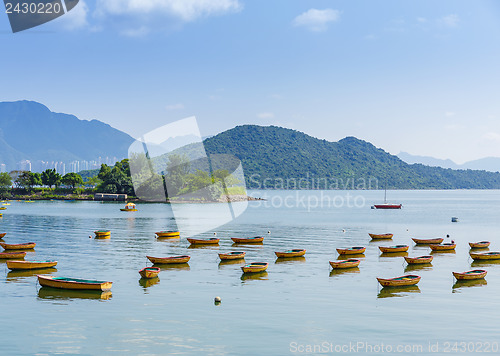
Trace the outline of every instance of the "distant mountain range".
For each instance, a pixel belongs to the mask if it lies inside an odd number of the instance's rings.
[[[457,164],[449,159],[444,160],[426,156],[411,155],[410,153],[402,152],[397,155],[399,158],[407,163],[412,164],[418,163],[430,166],[437,167],[456,169],[461,169],[484,170],[492,172],[500,172],[500,157],[488,157],[480,159],[467,162],[463,164]]]
[[[129,146],[134,140],[131,136],[97,120],[88,121],[79,119],[72,115],[51,112],[47,107],[39,103],[31,101],[19,101],[15,102],[0,102],[0,164],[5,164],[8,170],[16,170],[20,160],[39,161],[60,161],[64,162],[86,160],[95,160],[99,157],[114,157],[121,159],[127,156]]]

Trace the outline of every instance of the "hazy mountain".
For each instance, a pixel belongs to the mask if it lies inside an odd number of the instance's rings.
[[[405,152],[400,152],[397,156],[402,160],[410,164],[418,163],[430,166],[446,168],[461,169],[484,170],[492,172],[496,172],[500,171],[500,157],[489,157],[471,161],[469,161],[463,164],[457,164],[449,159],[444,160],[431,157],[425,156],[412,155]]]
[[[30,101],[19,101],[15,102],[0,102],[0,163],[5,163],[9,169],[15,169],[18,161],[27,159],[33,162],[38,160],[49,161],[95,160],[99,157],[115,157],[121,159],[126,157],[128,148],[134,139],[130,136],[102,122],[95,120],[90,121],[80,120],[72,115],[51,112],[47,107],[39,103]]]

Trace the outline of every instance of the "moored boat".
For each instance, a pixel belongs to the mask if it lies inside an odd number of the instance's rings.
[[[476,253],[470,252],[470,255],[472,259],[477,260],[499,260],[500,258],[500,252],[494,252]]]
[[[452,272],[453,276],[458,280],[472,280],[481,279],[485,277],[488,271],[484,270],[469,270],[471,271],[461,272]]]
[[[180,256],[160,257],[145,256],[154,264],[175,264],[186,263],[190,260],[190,256],[186,255],[180,255]]]
[[[477,249],[481,248],[485,248],[489,247],[490,243],[489,241],[481,241],[479,242],[469,242],[469,244],[470,248],[474,248]]]
[[[433,259],[433,256],[427,255],[428,256],[409,257],[408,256],[404,257],[406,262],[409,264],[422,264],[431,263]]]
[[[109,230],[96,230],[98,231],[94,231],[95,237],[97,239],[109,239],[110,237],[111,231]]]
[[[219,258],[222,260],[231,260],[242,259],[244,258],[246,253],[244,252],[239,251],[237,252],[223,253],[219,253]]]
[[[29,270],[34,269],[49,268],[54,267],[56,266],[58,262],[56,261],[51,260],[41,261],[13,261],[10,260],[6,262],[8,268],[12,270]]]
[[[7,233],[0,233],[0,238],[1,238],[5,237]]]
[[[0,246],[4,248],[6,250],[17,250],[30,249],[34,249],[36,245],[37,244],[33,242],[18,244],[8,244],[0,242]]]
[[[421,277],[416,275],[404,275],[404,276],[388,279],[381,278],[377,278],[378,282],[383,286],[385,287],[392,286],[405,286],[414,285],[418,283],[420,281]]]
[[[284,258],[299,257],[305,255],[306,251],[305,249],[294,249],[292,250],[285,251],[279,252],[275,252],[275,255],[279,258]]]
[[[1,208],[0,206],[0,210],[6,210],[7,208],[2,206]]]
[[[424,239],[412,238],[413,241],[417,244],[440,244],[445,240],[442,238],[434,238]]]
[[[187,238],[187,239],[190,243],[191,244],[219,244],[220,239],[218,238],[199,239],[191,238]]]
[[[140,270],[139,273],[143,278],[153,278],[157,277],[161,270],[157,267],[147,267]]]
[[[61,277],[46,276],[42,275],[38,275],[38,281],[41,286],[65,289],[88,290],[99,290],[103,291],[110,290],[112,286],[112,282],[104,281],[88,280],[71,278]]]
[[[0,254],[0,259],[23,259],[26,255],[28,253],[24,252],[3,252],[1,253]]]
[[[180,232],[178,231],[171,230],[167,231],[163,231],[155,232],[157,238],[179,238],[180,236]]]
[[[444,251],[455,250],[456,244],[454,243],[443,243],[441,244],[430,244],[429,247],[430,247],[432,251]]]
[[[329,263],[333,269],[342,269],[358,267],[361,261],[357,259],[349,259],[347,260],[333,261],[329,261]]]
[[[391,239],[393,238],[393,234],[389,233],[381,234],[377,234],[369,233],[369,236],[373,239]]]
[[[384,253],[385,253],[406,252],[409,248],[409,246],[407,245],[396,245],[392,246],[379,246],[379,250]]]
[[[127,203],[124,208],[119,209],[122,211],[127,211],[132,212],[137,211],[136,206],[134,203]]]
[[[264,238],[264,237],[257,236],[257,237],[239,238],[231,238],[231,240],[235,243],[258,243],[263,242]]]
[[[254,262],[252,263],[251,263],[241,267],[241,268],[244,273],[254,273],[261,272],[265,271],[268,267],[268,263],[260,262]]]
[[[342,255],[358,254],[362,254],[366,251],[366,247],[362,247],[356,246],[355,247],[345,248],[338,248],[336,249],[339,254]]]

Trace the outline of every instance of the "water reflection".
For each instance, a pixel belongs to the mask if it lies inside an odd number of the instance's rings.
[[[229,265],[245,265],[246,263],[244,257],[243,259],[229,260],[221,260],[218,265],[219,268]]]
[[[377,296],[377,298],[403,297],[406,296],[411,293],[419,293],[421,292],[418,286],[414,285],[415,286],[411,286],[389,287],[383,287],[380,291]]]
[[[221,247],[217,244],[192,244],[187,247],[189,249],[202,249],[215,250],[219,250],[219,247]]]
[[[25,279],[21,277],[33,277],[38,275],[39,274],[50,274],[58,271],[57,270],[56,268],[41,268],[43,269],[25,270],[14,270],[7,273],[7,281],[14,281],[18,279],[18,278],[23,279]]]
[[[346,255],[342,254],[344,255],[338,255],[337,260],[341,260],[354,259],[364,258],[366,257],[365,254],[360,254]]]
[[[432,263],[427,263],[423,264],[410,264],[405,267],[404,271],[405,273],[408,272],[422,270],[429,270],[433,267]]]
[[[490,266],[491,267],[500,265],[500,260],[476,260],[471,263],[471,267],[486,267]]]
[[[281,257],[276,259],[275,264],[280,264],[280,263],[284,264],[299,263],[304,263],[306,262],[306,258],[302,256],[300,257]]]
[[[264,245],[264,243],[263,242],[259,242],[257,243],[232,243],[231,247],[240,247],[244,246],[251,247],[251,246],[260,247]]]
[[[70,290],[60,289],[48,287],[41,287],[38,291],[38,298],[48,300],[61,300],[84,299],[90,299],[109,300],[113,296],[111,291],[100,292],[102,291],[78,290]]]
[[[241,279],[243,282],[249,280],[268,280],[268,272],[266,271],[262,271],[264,272],[250,273],[243,273],[241,277]]]
[[[456,251],[454,250],[442,250],[438,251],[432,251],[431,250],[430,255],[447,254],[456,254]]]
[[[154,267],[159,267],[161,271],[172,270],[190,270],[190,265],[187,263],[179,263],[177,264],[153,264]]]
[[[329,276],[332,277],[345,274],[358,273],[360,273],[360,271],[359,267],[354,267],[354,268],[336,269],[332,269],[330,272]]]
[[[454,283],[452,287],[452,291],[453,293],[460,292],[459,289],[462,288],[475,287],[487,285],[487,281],[483,278],[484,279],[472,280],[459,280]]]
[[[159,283],[160,279],[159,277],[154,277],[156,278],[140,278],[139,281],[139,285],[143,287],[146,290],[150,287]]]
[[[379,255],[380,258],[384,258],[399,257],[404,257],[408,256],[408,252],[398,252],[392,253],[384,252]]]

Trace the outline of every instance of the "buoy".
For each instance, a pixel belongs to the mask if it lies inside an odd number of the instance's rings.
[[[89,236],[90,240],[92,237],[93,236]]]
[[[221,298],[218,296],[217,295],[214,299],[215,306],[216,305],[217,305],[221,303]]]
[[[341,229],[343,230],[341,231],[345,233],[347,231],[345,229]]]

